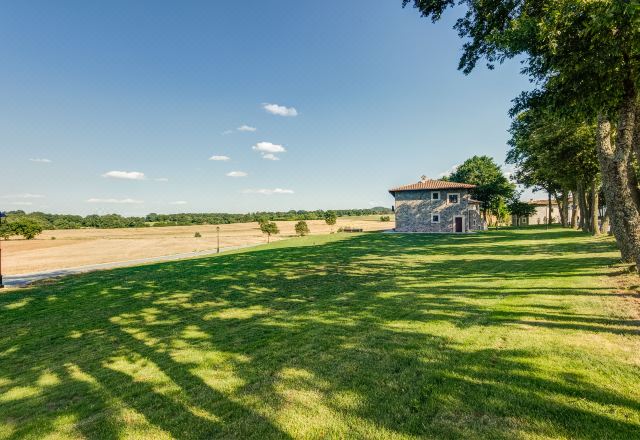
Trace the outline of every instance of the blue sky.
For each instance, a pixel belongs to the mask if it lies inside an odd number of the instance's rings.
[[[434,178],[475,154],[489,154],[502,164],[505,157],[510,100],[529,85],[514,61],[489,72],[481,67],[467,77],[456,70],[462,42],[451,27],[455,14],[434,25],[411,8],[401,9],[401,0],[369,1],[362,0],[309,2],[279,0],[267,2],[257,0],[238,2],[142,2],[31,1],[4,3],[0,8],[0,114],[0,145],[3,165],[0,172],[0,210],[20,209],[83,214],[115,212],[134,216],[151,212],[242,212],[266,210],[362,208],[393,203],[387,188],[416,181],[423,173]],[[227,156],[229,160],[208,160],[213,156]],[[245,125],[256,131],[237,130]]]

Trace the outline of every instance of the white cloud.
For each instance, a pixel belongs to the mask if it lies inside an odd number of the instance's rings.
[[[162,177],[158,178],[153,179],[158,182],[168,182],[169,180],[169,179],[165,177]]]
[[[109,178],[121,179],[130,180],[145,180],[145,174],[141,172],[134,171],[130,172],[124,171],[110,171],[102,175],[102,177]]]
[[[263,159],[269,160],[273,160],[275,161],[280,159],[273,153],[283,153],[287,151],[282,145],[278,144],[274,144],[270,142],[266,142],[262,141],[264,142],[259,142],[252,147],[253,150],[257,151],[262,154]]]
[[[236,129],[238,130],[236,131],[245,132],[255,132],[257,129],[254,127],[247,125],[242,125]]]
[[[29,206],[33,205],[33,203],[28,201],[16,201],[10,203],[11,205],[22,206]]]
[[[233,133],[233,130],[226,130],[221,133],[223,135],[228,135]]]
[[[274,144],[270,142],[266,142],[262,141],[264,142],[259,142],[253,146],[253,150],[258,151],[262,153],[283,153],[287,151],[282,145],[278,144]]]
[[[230,177],[244,177],[248,175],[246,172],[240,171],[232,171],[226,174],[226,175]]]
[[[262,104],[263,109],[272,114],[282,116],[289,117],[293,117],[298,115],[297,110],[293,107],[289,107],[283,106],[276,104],[266,103]]]
[[[53,162],[49,159],[43,158],[30,158],[29,161],[39,163],[49,163]]]
[[[122,199],[108,198],[89,198],[86,203],[94,203],[117,204],[140,204],[145,202],[129,198]]]
[[[461,164],[457,164],[455,165],[454,165],[449,169],[443,172],[438,174],[438,177],[441,178],[446,177],[455,172],[460,165]]]
[[[2,196],[1,198],[8,199],[35,199],[44,198],[45,196],[40,194],[24,193],[20,194],[14,194]]]
[[[214,155],[210,157],[209,160],[214,161],[226,161],[230,160],[230,157],[223,155]]]
[[[294,191],[290,189],[285,189],[279,188],[269,189],[263,188],[261,189],[247,189],[242,191],[243,193],[248,194],[260,194],[264,195],[283,194],[292,194],[295,192]]]
[[[169,202],[170,205],[185,205],[189,202],[186,201],[181,200],[177,201]]]

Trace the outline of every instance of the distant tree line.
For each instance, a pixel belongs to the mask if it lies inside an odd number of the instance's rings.
[[[26,213],[21,210],[7,212],[7,223],[26,219],[33,220],[43,229],[51,230],[56,229],[105,228],[109,229],[118,228],[150,227],[227,224],[265,221],[290,221],[313,220],[324,220],[333,213],[336,217],[390,214],[392,210],[382,207],[375,207],[368,209],[352,209],[327,211],[323,210],[306,211],[302,210],[294,210],[278,212],[258,212],[243,214],[217,213],[193,213],[163,214],[151,213],[143,217],[126,217],[116,214],[78,216],[80,215],[52,214],[40,212]]]

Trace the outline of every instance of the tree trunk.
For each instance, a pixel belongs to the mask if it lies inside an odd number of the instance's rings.
[[[567,213],[565,208],[567,207],[567,194],[564,189],[560,198],[555,190],[553,194],[559,209],[560,221],[562,227],[567,227]]]
[[[629,156],[629,163],[627,171],[628,183],[632,199],[636,206],[640,213],[640,190],[638,185],[638,180],[635,168],[633,164],[634,160],[634,156],[632,152]],[[636,127],[640,127],[640,123],[636,123]],[[640,139],[637,140],[640,141]]]
[[[547,225],[547,229],[548,227],[548,226],[552,225],[552,198],[551,193],[552,192],[548,191],[548,207],[547,212],[548,210]]]
[[[589,218],[589,214],[586,201],[584,187],[583,183],[578,183],[578,200],[579,204],[580,214],[579,228],[584,231],[588,233],[588,223],[587,219]]]
[[[598,189],[595,180],[591,187],[590,192],[590,228],[590,232],[594,235],[599,235],[598,214],[599,213],[598,206]]]
[[[633,135],[634,106],[635,100],[626,95],[625,102],[621,108],[616,140],[616,146],[612,145],[612,132],[611,123],[600,115],[598,119],[597,142],[597,151],[603,183],[603,188],[609,212],[612,231],[621,252],[622,260],[626,262],[634,262],[640,270],[640,216],[631,195],[628,183],[628,175],[629,157]]]
[[[571,228],[575,229],[576,228],[577,218],[577,202],[576,197],[577,199],[576,191],[572,191],[572,205],[571,224]]]
[[[603,234],[610,234],[609,227],[610,218],[609,211],[608,207],[605,211],[602,222],[600,232]]]

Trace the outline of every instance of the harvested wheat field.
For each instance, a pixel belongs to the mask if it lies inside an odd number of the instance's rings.
[[[115,229],[95,229],[53,230],[45,231],[34,240],[16,239],[2,242],[3,260],[3,274],[8,275],[24,274],[89,265],[192,252],[197,252],[215,249],[217,245],[216,225],[197,225],[192,226],[158,227]],[[256,222],[220,225],[220,248],[226,248],[265,243],[267,238],[261,232]],[[326,234],[339,228],[348,226],[370,231],[390,229],[394,227],[394,222],[381,222],[377,216],[345,217],[337,219],[337,224],[331,227],[321,220],[307,221],[312,235],[317,234]],[[277,223],[281,233],[270,240],[280,240],[294,236],[295,221],[281,221]],[[203,236],[197,238],[193,237],[197,231]]]

